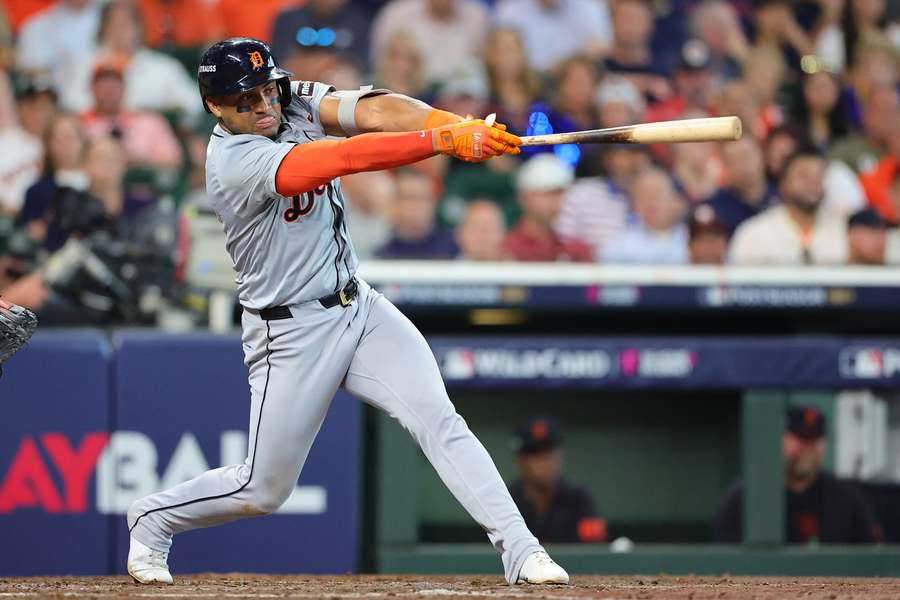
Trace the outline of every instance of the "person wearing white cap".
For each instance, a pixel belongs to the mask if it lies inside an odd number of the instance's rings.
[[[522,261],[566,261],[589,262],[593,259],[591,248],[584,243],[563,241],[558,237],[553,228],[561,206],[564,194],[574,180],[574,172],[572,167],[553,154],[543,153],[531,159],[523,165],[517,176],[518,199],[523,211],[522,216],[504,240],[503,247],[514,259]]]

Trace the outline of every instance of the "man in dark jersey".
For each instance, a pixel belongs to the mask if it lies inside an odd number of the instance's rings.
[[[787,414],[787,428],[783,436],[785,496],[785,541],[789,543],[872,543],[880,541],[880,530],[866,501],[857,487],[850,482],[842,481],[821,468],[826,446],[824,415],[814,407],[792,407]],[[713,525],[713,538],[719,542],[740,543],[743,539],[743,481],[738,481],[731,489],[720,506]]]

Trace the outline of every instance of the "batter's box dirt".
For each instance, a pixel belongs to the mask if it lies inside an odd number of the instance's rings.
[[[288,576],[240,574],[176,576],[176,584],[172,586],[141,586],[124,577],[68,577],[0,578],[0,599],[13,598],[33,599],[54,598],[132,599],[137,598],[186,599],[222,598],[227,599],[310,599],[341,600],[373,599],[394,600],[467,600],[471,599],[580,600],[591,598],[610,600],[779,600],[796,598],[806,600],[900,600],[900,580],[875,578],[802,578],[725,577],[629,576],[574,576],[572,586],[507,586],[497,575],[447,576],[402,575],[332,576]]]

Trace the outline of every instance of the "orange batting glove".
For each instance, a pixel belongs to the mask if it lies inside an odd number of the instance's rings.
[[[496,123],[492,126],[487,125],[483,119],[467,121],[432,129],[432,139],[433,147],[436,152],[450,155],[467,162],[481,162],[490,158],[504,154],[519,154],[521,141],[519,137],[505,131],[505,127]]]

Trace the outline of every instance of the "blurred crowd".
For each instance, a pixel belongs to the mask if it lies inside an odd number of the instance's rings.
[[[526,135],[719,115],[739,115],[746,132],[740,142],[636,146],[626,145],[531,147],[519,157],[504,156],[475,166],[438,157],[398,171],[360,174],[345,178],[351,233],[361,258],[385,258],[596,262],[608,264],[895,264],[900,260],[900,31],[900,2],[887,0],[371,0],[0,0],[0,290],[10,300],[70,318],[73,306],[90,306],[101,316],[107,304],[125,304],[133,316],[143,314],[183,279],[192,249],[191,222],[211,213],[202,171],[211,124],[198,96],[195,74],[199,54],[213,41],[240,34],[268,40],[278,60],[299,79],[325,81],[343,90],[370,84],[413,96],[459,115],[483,116],[492,112],[515,133]]]

